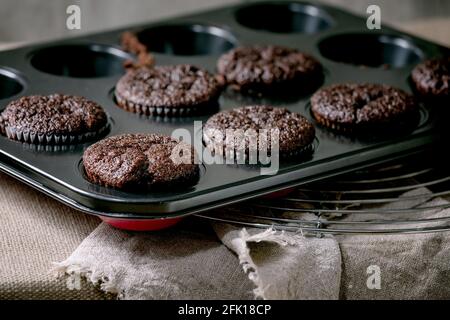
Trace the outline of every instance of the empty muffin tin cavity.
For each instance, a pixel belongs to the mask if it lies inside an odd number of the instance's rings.
[[[14,72],[7,69],[0,68],[0,99],[5,99],[13,96],[21,92],[24,88],[24,81]]]
[[[32,55],[30,61],[33,67],[43,72],[55,75],[78,78],[88,78],[105,77],[124,73],[123,62],[134,57],[125,52],[113,47],[102,45],[92,44],[86,45],[76,44],[74,45],[63,45],[44,48],[36,51]]]
[[[290,2],[286,3],[265,3],[250,5],[241,8],[236,11],[235,16],[238,23],[250,29],[263,30],[278,33],[306,33],[308,34],[320,32],[331,27],[334,21],[324,10],[312,5]]]
[[[318,45],[320,53],[325,57],[334,61],[343,63],[369,67],[400,68],[420,62],[423,57],[422,51],[410,41],[404,38],[396,36],[380,34],[371,34],[355,33],[353,34],[346,34],[336,35],[323,39]]]
[[[148,28],[141,31],[137,32],[137,36],[140,42],[145,45],[150,52],[154,52],[166,54],[189,56],[198,55],[207,55],[220,54],[229,50],[235,46],[236,40],[232,34],[228,31],[215,26],[196,24],[183,24],[179,25],[167,25]]]

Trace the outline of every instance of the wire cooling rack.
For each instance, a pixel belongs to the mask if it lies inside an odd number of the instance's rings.
[[[206,219],[248,227],[265,228],[271,227],[275,229],[297,232],[304,234],[320,236],[327,234],[392,234],[438,232],[450,230],[450,174],[447,161],[436,161],[431,153],[412,157],[360,170],[322,181],[300,186],[285,196],[278,198],[260,198],[196,216]]]

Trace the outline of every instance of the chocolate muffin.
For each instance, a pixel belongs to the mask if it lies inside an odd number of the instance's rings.
[[[306,151],[311,149],[312,144],[315,137],[315,130],[313,125],[303,116],[299,114],[291,112],[285,108],[277,108],[269,106],[247,106],[217,113],[207,120],[203,129],[203,140],[208,148],[217,152],[228,155],[231,151],[236,155],[248,155],[250,151],[257,152],[262,148],[267,148],[269,156],[271,145],[271,136],[270,129],[279,129],[279,155],[282,157],[298,155]],[[245,135],[243,145],[236,144],[232,141],[235,137],[229,135],[230,129],[235,130],[241,130]],[[266,139],[260,140],[251,140],[255,132],[259,135],[265,134]],[[264,133],[264,128],[268,131]]]
[[[316,121],[323,126],[340,131],[345,131],[349,132],[358,129],[368,129],[372,128],[383,129],[381,125],[385,124],[394,125],[414,119],[418,112],[418,107],[414,100],[413,96],[400,89],[385,85],[377,84],[335,84],[317,91],[311,98],[311,111]]]
[[[83,163],[88,180],[96,184],[121,189],[135,190],[139,188],[150,189],[185,188],[197,182],[200,174],[199,166],[194,163],[194,149],[189,145],[167,136],[152,134],[124,134],[103,139],[87,148],[83,155]],[[181,155],[183,162],[178,162],[173,160],[172,154]],[[181,154],[187,150],[190,152]]]
[[[261,94],[272,94],[281,91],[288,91],[292,89],[306,93],[316,88],[322,82],[323,76],[323,72],[321,64],[313,57],[294,49],[277,46],[250,46],[235,48],[221,56],[218,61],[217,66],[218,73],[224,77],[226,83],[232,88],[238,91],[243,92]]]
[[[433,59],[425,61],[414,68],[411,74],[411,78],[417,92],[424,97],[428,98],[448,101],[450,97],[450,57],[445,57],[447,58]]]
[[[206,71],[191,65],[173,65],[171,66],[141,67],[129,70],[118,82],[116,86],[115,93],[116,100],[118,105],[128,111],[148,115],[159,115],[174,116],[187,115],[195,111],[203,111],[214,110],[221,92],[222,86],[216,78]]]
[[[24,142],[39,144],[67,144],[80,142],[98,135],[107,129],[107,116],[102,107],[96,103],[83,97],[58,94],[53,94],[46,96],[38,95],[26,96],[14,101],[10,102],[0,116],[0,126],[2,133],[7,135],[8,138]]]

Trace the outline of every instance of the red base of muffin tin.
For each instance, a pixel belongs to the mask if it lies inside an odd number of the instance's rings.
[[[268,199],[272,199],[284,197],[288,195],[294,191],[296,189],[294,188],[289,188],[282,190],[271,193],[264,196],[263,197]]]
[[[110,225],[115,228],[123,230],[132,231],[155,231],[171,227],[180,222],[183,218],[158,219],[147,220],[133,219],[125,219],[105,217],[100,217],[102,221]]]
[[[106,217],[101,216],[100,219],[104,222],[110,225],[115,228],[123,230],[132,231],[155,231],[164,229],[169,228],[175,225],[183,219],[182,217],[176,218],[154,219],[149,220],[135,219],[125,219]],[[278,191],[264,196],[266,198],[277,198],[285,196],[292,192],[296,188],[290,188]]]

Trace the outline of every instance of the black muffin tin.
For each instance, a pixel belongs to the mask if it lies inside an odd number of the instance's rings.
[[[115,105],[113,92],[115,84],[124,72],[122,66],[123,60],[135,58],[119,48],[120,33],[127,30],[137,31],[140,39],[154,53],[158,65],[187,63],[197,65],[214,72],[217,59],[223,53],[237,45],[258,44],[272,44],[293,47],[312,54],[321,61],[325,69],[324,85],[343,82],[372,82],[389,84],[411,92],[409,77],[411,69],[423,59],[448,54],[448,49],[383,26],[382,30],[371,31],[367,29],[365,19],[331,7],[292,2],[266,2],[227,7],[177,18],[158,23],[140,25],[66,40],[24,47],[0,53],[0,104],[2,109],[11,101],[25,95],[59,93],[82,95],[101,104],[109,115],[109,136],[123,133],[148,132],[170,135],[175,128],[187,128],[193,137],[200,134],[193,129],[193,120],[206,121],[210,115],[181,118],[147,117],[127,112]],[[442,134],[437,120],[442,111],[439,106],[422,104],[420,123],[408,133],[380,135],[384,128],[363,137],[346,136],[318,127],[313,155],[309,157],[282,161],[277,175],[260,175],[259,167],[242,165],[203,165],[199,184],[177,192],[126,192],[94,185],[85,179],[81,160],[83,151],[89,144],[52,147],[30,145],[0,137],[0,169],[69,205],[92,214],[124,218],[155,218],[180,216],[228,204],[376,163],[412,154],[437,141]],[[227,91],[220,98],[220,110],[251,104],[269,104],[286,107],[311,119],[309,108],[309,95],[301,97],[254,98]]]

